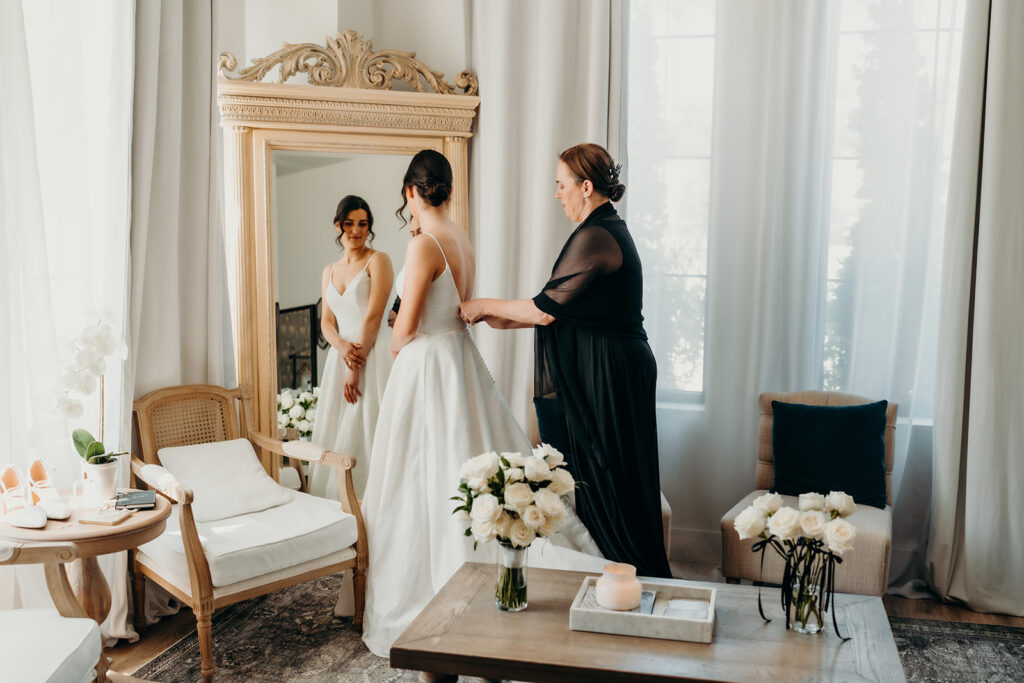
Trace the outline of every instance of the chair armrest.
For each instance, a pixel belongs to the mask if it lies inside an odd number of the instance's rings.
[[[78,557],[78,548],[74,543],[68,542],[36,543],[14,543],[7,541],[0,541],[0,565],[63,563],[71,561]]]
[[[257,432],[250,432],[249,439],[257,445],[280,455],[301,460],[349,469],[354,469],[356,461],[354,457],[330,451],[317,444],[301,441],[282,442]]]
[[[191,504],[195,496],[191,489],[178,482],[172,473],[159,465],[145,463],[133,455],[131,459],[132,473],[139,479],[162,494],[173,502],[183,504]]]

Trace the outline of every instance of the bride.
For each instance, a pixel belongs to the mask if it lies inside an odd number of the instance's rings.
[[[530,453],[531,445],[495,385],[466,326],[459,316],[459,303],[470,298],[476,263],[466,232],[445,216],[452,187],[452,170],[446,158],[438,152],[425,149],[414,156],[403,180],[403,204],[397,213],[401,218],[407,206],[422,230],[409,241],[404,268],[395,282],[402,302],[393,327],[391,348],[396,357],[381,403],[362,508],[367,530],[369,557],[363,639],[373,654],[387,658],[392,643],[465,561],[494,562],[495,544],[483,542],[475,552],[472,539],[465,536],[465,524],[451,514],[462,462],[485,451]],[[535,540],[529,556],[531,565],[599,572],[604,563],[593,540],[576,516],[571,513],[555,538]]]

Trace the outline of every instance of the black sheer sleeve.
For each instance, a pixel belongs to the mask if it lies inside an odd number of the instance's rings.
[[[599,225],[584,225],[573,234],[556,262],[551,278],[534,300],[539,309],[557,318],[566,315],[572,316],[573,303],[587,291],[597,276],[614,273],[622,266],[623,254],[618,242],[607,229]]]

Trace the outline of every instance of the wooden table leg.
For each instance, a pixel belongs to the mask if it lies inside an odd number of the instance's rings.
[[[458,675],[450,674],[440,674],[428,672],[420,672],[418,678],[418,683],[454,683],[459,679]]]
[[[88,616],[100,624],[106,619],[111,607],[111,594],[105,577],[101,571],[96,557],[88,557],[79,559],[67,565],[69,582],[75,595]]]

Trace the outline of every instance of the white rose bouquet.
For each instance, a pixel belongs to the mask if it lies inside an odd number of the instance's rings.
[[[479,542],[496,540],[503,549],[524,550],[538,537],[548,537],[556,532],[567,513],[562,497],[575,488],[575,481],[566,468],[564,455],[548,444],[542,444],[528,454],[487,452],[467,460],[460,470],[459,494],[450,498],[459,504],[452,513],[469,525],[464,535],[474,537],[474,550]],[[524,559],[502,568],[496,591],[496,601],[502,609],[517,610],[526,606],[525,563]]]
[[[278,428],[283,429],[293,428],[299,431],[300,437],[310,438],[316,418],[317,404],[320,390],[318,386],[310,390],[300,391],[293,389],[284,389],[277,396],[278,418]]]
[[[856,528],[845,519],[857,508],[853,498],[844,492],[832,491],[827,496],[813,492],[800,494],[797,509],[783,505],[783,497],[776,493],[767,493],[758,497],[735,518],[734,526],[741,540],[759,538],[751,550],[762,554],[770,546],[785,562],[781,594],[782,606],[786,613],[787,630],[792,622],[799,632],[816,633],[824,626],[823,613],[828,610],[834,591],[835,566],[842,562],[842,555],[852,549]],[[758,606],[761,617],[768,621],[764,615],[759,593]],[[838,635],[838,628],[833,609],[833,624]]]

